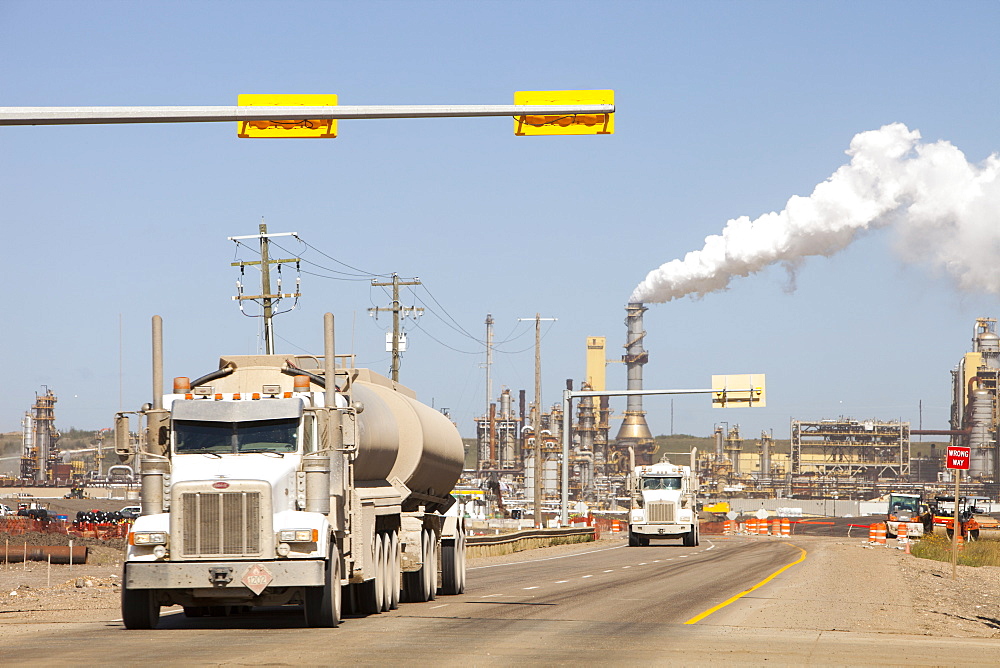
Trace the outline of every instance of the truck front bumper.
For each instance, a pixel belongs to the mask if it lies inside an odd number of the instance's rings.
[[[632,533],[651,536],[678,536],[686,534],[691,531],[691,524],[632,524],[629,528]]]
[[[252,593],[244,580],[259,586],[262,566],[270,576],[267,587],[308,587],[323,586],[325,581],[325,563],[320,560],[310,560],[290,561],[222,561],[200,562],[125,562],[123,584],[128,589],[203,589],[208,588],[222,591],[233,590]],[[257,580],[248,580],[248,575],[254,576]]]

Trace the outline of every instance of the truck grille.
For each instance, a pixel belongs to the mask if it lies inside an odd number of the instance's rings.
[[[175,498],[175,507],[178,511],[172,518],[175,523],[171,533],[175,541],[179,540],[179,554],[180,559],[201,558],[212,558],[261,557],[273,541],[269,539],[271,531],[269,490],[238,489],[222,492],[214,491],[190,491],[184,488]]]
[[[647,522],[656,523],[670,523],[675,521],[675,504],[672,502],[655,502],[646,504],[646,514]]]

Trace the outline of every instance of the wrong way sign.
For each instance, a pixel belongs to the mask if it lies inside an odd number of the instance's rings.
[[[947,459],[946,468],[951,469],[968,470],[971,453],[971,448],[962,446],[948,446],[947,451]]]

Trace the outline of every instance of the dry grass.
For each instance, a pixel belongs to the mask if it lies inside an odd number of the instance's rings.
[[[980,540],[967,542],[964,547],[959,550],[957,560],[958,564],[970,566],[1000,566],[1000,539],[991,536]],[[945,562],[951,562],[952,546],[951,540],[942,532],[926,536],[914,544],[911,551],[914,556],[922,558]]]

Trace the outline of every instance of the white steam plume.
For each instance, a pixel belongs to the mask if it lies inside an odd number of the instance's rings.
[[[665,302],[690,294],[702,295],[726,288],[733,277],[748,276],[780,261],[793,268],[802,257],[833,254],[849,245],[861,231],[891,224],[898,236],[898,249],[905,260],[946,271],[961,289],[1000,293],[1000,158],[995,153],[978,166],[969,163],[962,152],[948,142],[921,143],[919,132],[896,123],[855,135],[847,152],[851,159],[806,197],[793,196],[782,211],[768,213],[752,221],[746,216],[728,221],[721,234],[707,237],[703,248],[671,261],[650,272],[632,293],[629,302]]]

